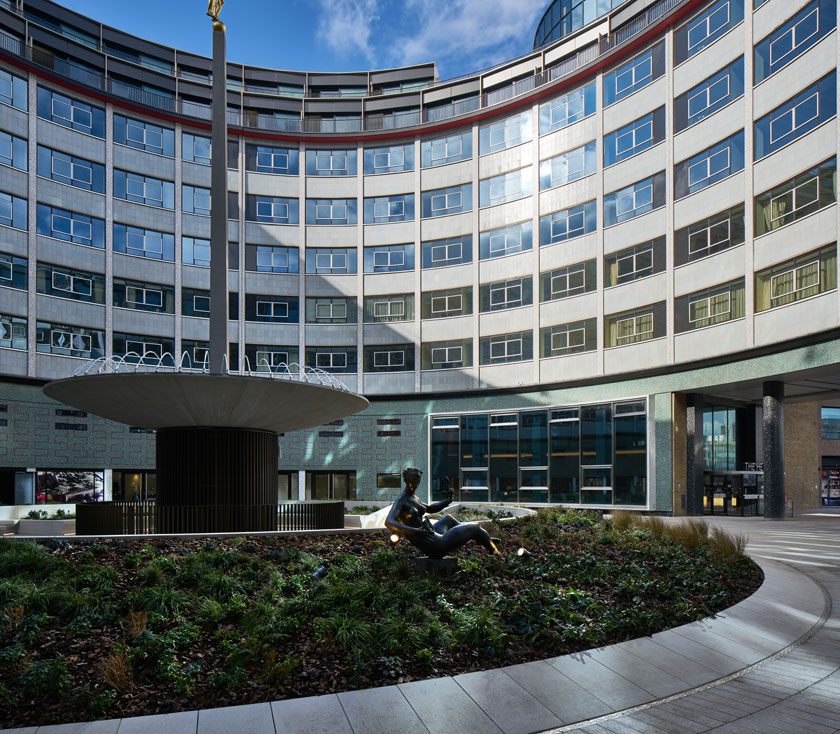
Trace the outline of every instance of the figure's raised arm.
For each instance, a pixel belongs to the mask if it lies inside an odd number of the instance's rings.
[[[452,501],[454,496],[454,492],[451,487],[449,477],[444,477],[441,481],[441,490],[447,497],[446,499],[427,505],[421,503],[426,513],[435,513],[440,511],[447,507]]]

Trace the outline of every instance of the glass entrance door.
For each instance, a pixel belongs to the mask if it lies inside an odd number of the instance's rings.
[[[338,500],[355,499],[356,489],[356,471],[346,471],[344,472],[312,472],[308,475],[311,477],[310,494],[312,499],[319,500],[334,499]]]

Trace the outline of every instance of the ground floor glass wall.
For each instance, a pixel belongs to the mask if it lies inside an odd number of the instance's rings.
[[[638,401],[503,412],[474,413],[462,415],[431,416],[430,460],[432,500],[443,498],[443,480],[448,478],[458,500],[476,502],[557,503],[611,505],[647,505],[647,427],[646,402]]]

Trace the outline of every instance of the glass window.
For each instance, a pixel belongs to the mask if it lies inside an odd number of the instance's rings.
[[[297,248],[269,245],[246,245],[246,270],[260,272],[289,273],[299,273],[299,253]]]
[[[495,230],[480,233],[479,246],[479,254],[480,260],[484,260],[527,251],[532,249],[532,224],[530,220],[519,224],[513,225]]]
[[[436,342],[426,342],[421,345],[421,369],[427,370],[434,369],[451,369],[471,367],[473,363],[472,346],[472,339]]]
[[[210,292],[202,289],[182,288],[181,292],[182,296],[182,315],[203,318],[209,318],[210,314]]]
[[[606,194],[604,198],[604,225],[608,226],[631,219],[660,207],[665,203],[664,189],[665,183],[665,172],[663,171],[653,176],[619,190]]]
[[[596,260],[588,261],[541,273],[540,278],[540,301],[544,302],[571,297],[595,290],[597,285],[596,280]]]
[[[373,247],[365,247],[364,252],[364,272],[368,273],[383,272],[394,272],[414,270],[414,245],[410,243],[401,245],[389,245]]]
[[[282,296],[255,294],[248,293],[245,298],[245,320],[251,322],[292,323],[299,323],[299,299],[295,296]]]
[[[352,176],[357,174],[357,152],[354,148],[347,150],[306,150],[306,175],[311,176]]]
[[[758,312],[797,301],[836,289],[836,242],[828,246],[766,269],[755,274],[755,311]]]
[[[174,287],[166,285],[125,279],[115,277],[113,283],[114,307],[160,313],[174,313]]]
[[[675,262],[677,266],[715,254],[736,245],[742,244],[745,238],[744,219],[744,204],[739,204],[734,207],[694,223],[675,232]]]
[[[596,112],[596,100],[595,81],[590,84],[575,90],[540,106],[540,136],[563,128]]]
[[[480,356],[480,364],[484,365],[532,360],[533,356],[533,331],[524,331],[514,333],[485,337],[481,337],[479,346]]]
[[[306,248],[306,272],[310,274],[355,274],[357,270],[357,248]]]
[[[840,439],[840,408],[834,407],[821,407],[821,439],[836,440]]]
[[[0,131],[0,164],[10,166],[18,169],[24,171],[28,170],[28,143],[25,139]]]
[[[540,333],[541,358],[561,356],[587,351],[593,351],[597,349],[597,331],[596,318],[543,328]]]
[[[597,208],[596,199],[568,209],[540,217],[540,246],[550,245],[587,234],[596,230],[597,226]]]
[[[414,144],[364,149],[364,174],[393,173],[414,170]]]
[[[512,147],[531,140],[531,116],[529,111],[501,121],[479,127],[479,155],[483,155]]]
[[[404,344],[369,346],[364,346],[364,371],[373,373],[382,372],[402,372],[414,370],[415,356],[415,348],[413,344]]]
[[[209,189],[187,185],[183,185],[182,190],[182,211],[199,215],[210,216],[211,212],[211,193]]]
[[[379,197],[368,197],[364,199],[364,220],[366,224],[410,221],[414,220],[414,194],[402,194]]]
[[[24,350],[27,349],[27,318],[4,314],[0,314],[0,348],[20,349]]]
[[[39,203],[37,207],[37,234],[98,248],[104,248],[104,221],[96,218],[47,206]]]
[[[604,105],[608,106],[628,96],[649,84],[664,74],[664,40],[646,51],[620,66],[613,71],[604,75],[603,81],[604,89]]]
[[[836,116],[837,103],[836,88],[836,71],[832,72],[776,108],[754,123],[754,160],[758,160],[797,139],[827,120]]]
[[[675,132],[679,132],[707,117],[743,95],[744,87],[744,60],[742,56],[676,98],[674,104],[674,122]]]
[[[510,309],[533,304],[533,294],[532,277],[528,276],[486,284],[482,284],[479,291],[480,303],[480,311],[485,312]]]
[[[550,159],[540,161],[540,190],[544,191],[576,180],[595,172],[597,167],[596,152],[596,141],[591,142],[578,148],[561,154]]]
[[[140,335],[115,332],[113,336],[113,351],[115,357],[122,357],[127,363],[134,364],[142,363],[149,364],[156,364],[160,363],[167,366],[173,366],[175,350],[174,339],[170,337]]]
[[[114,228],[114,250],[125,254],[161,260],[174,261],[174,235],[115,223]]]
[[[37,112],[38,116],[69,128],[101,138],[105,138],[105,115],[104,110],[39,86],[37,92]]]
[[[424,168],[437,166],[470,159],[472,155],[472,132],[469,130],[460,134],[421,142],[421,166]]]
[[[665,270],[665,237],[663,236],[605,256],[604,266],[605,270],[605,286],[612,286],[630,282]]]
[[[28,229],[28,221],[27,216],[28,204],[27,200],[13,195],[0,192],[0,226],[7,226],[22,230]],[[40,222],[39,218],[39,226],[38,230],[39,234],[46,234],[49,236],[56,236],[41,231]],[[67,239],[67,237],[62,237],[62,239]]]
[[[0,252],[0,287],[6,287],[24,290],[28,290],[28,264],[26,259],[9,254]]]
[[[37,266],[36,279],[37,292],[46,295],[92,303],[105,304],[105,276],[90,272],[62,267],[39,262]]]
[[[604,139],[604,165],[608,166],[619,162],[639,153],[664,140],[665,135],[665,110],[664,106],[606,135]]]
[[[266,372],[274,371],[284,366],[298,363],[298,346],[283,346],[246,344],[245,352],[246,364],[251,371]]]
[[[182,237],[182,263],[206,267],[210,267],[211,261],[211,249],[210,240],[191,237]]]
[[[149,152],[174,158],[174,131],[160,126],[115,114],[114,119],[114,142]]]
[[[462,185],[429,191],[421,192],[421,218],[429,218],[470,211],[472,210],[472,183],[467,183]]]
[[[833,30],[836,26],[836,3],[832,0],[813,0],[754,46],[754,83],[757,84],[780,69],[786,66]]]
[[[399,294],[396,295],[366,296],[364,300],[364,321],[368,323],[389,322],[410,321],[414,319],[414,294]]]
[[[676,164],[674,172],[674,185],[675,199],[679,199],[713,184],[744,168],[744,132],[740,131],[734,135],[687,159]]]
[[[472,235],[463,235],[461,236],[442,240],[428,241],[422,243],[422,268],[432,268],[468,263],[472,262]]]
[[[297,149],[264,146],[246,144],[245,154],[246,166],[246,171],[251,171],[283,175],[299,175],[299,153]]]
[[[306,323],[356,323],[356,298],[307,297],[306,302]]]
[[[246,221],[279,224],[299,224],[299,203],[297,198],[272,197],[259,195],[246,194]]]
[[[523,198],[531,195],[531,166],[479,181],[479,206],[483,208]]]
[[[357,223],[357,199],[306,199],[306,223],[321,225],[345,225]]]
[[[665,301],[651,305],[645,306],[627,312],[605,316],[605,347],[622,346],[665,336]]]
[[[69,185],[102,194],[105,194],[105,167],[100,164],[70,155],[39,145],[37,150],[38,168],[38,175]]]
[[[175,183],[120,170],[114,169],[114,197],[146,205],[170,209],[174,209],[174,184]],[[208,196],[207,210],[209,214],[209,190],[205,190]],[[193,187],[184,186],[185,196],[188,189]]]
[[[742,21],[744,16],[744,9],[743,0],[718,0],[711,4],[674,32],[674,62],[675,66],[701,51]]]
[[[306,347],[306,367],[316,368],[331,373],[355,373],[357,369],[357,352],[355,347]]]
[[[755,235],[757,236],[784,226],[834,203],[837,197],[836,166],[836,157],[825,162],[788,180],[771,189],[760,194],[755,199]]]
[[[24,111],[28,110],[28,93],[26,80],[10,73],[4,70],[0,70],[0,103],[9,105]]]
[[[421,314],[421,319],[437,318],[468,315],[473,313],[472,300],[472,286],[458,288],[424,292],[420,295],[422,299]]]
[[[745,290],[744,279],[740,278],[734,281],[695,292],[675,299],[675,331],[679,333],[720,323],[743,317],[745,313]]]
[[[210,138],[195,135],[187,133],[183,133],[182,140],[182,156],[183,160],[206,165],[211,165],[211,142]]]
[[[96,359],[104,355],[104,331],[74,326],[54,324],[38,321],[36,328],[36,352],[90,359]]]

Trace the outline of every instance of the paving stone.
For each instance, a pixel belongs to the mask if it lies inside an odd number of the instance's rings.
[[[490,670],[455,676],[454,680],[460,685],[475,702],[496,724],[506,734],[528,734],[560,725],[562,721],[525,689],[502,670]]]
[[[655,634],[651,637],[656,643],[676,653],[695,660],[704,666],[718,673],[721,678],[743,668],[743,663],[723,653],[708,647],[676,633],[673,629]]]
[[[625,678],[629,678],[632,670],[632,682],[636,685],[649,693],[655,698],[663,698],[691,688],[688,683],[666,672],[654,664],[635,655],[622,645],[613,645],[590,651],[593,659]]]
[[[572,680],[544,661],[535,662],[505,667],[505,673],[525,689],[564,723],[571,723],[609,714],[613,709]]]
[[[119,723],[118,734],[149,734],[155,732],[162,732],[166,734],[195,734],[197,730],[198,711],[190,711],[148,716],[125,718]]]
[[[629,652],[651,663],[691,686],[699,686],[710,682],[720,677],[718,673],[692,659],[682,655],[653,641],[650,637],[646,637],[621,643]]]
[[[197,734],[276,734],[270,703],[252,704],[203,710],[199,711]]]
[[[63,724],[42,726],[37,728],[38,734],[116,734],[120,722],[119,718],[110,720],[89,722],[82,722]]]
[[[584,653],[577,655],[569,655],[545,660],[565,675],[578,683],[595,696],[617,711],[647,702],[654,699],[649,693],[625,678],[599,663],[590,655]]]
[[[501,731],[493,722],[452,678],[437,679],[400,684],[399,688],[431,734],[450,734],[454,732],[461,734],[497,734]]]
[[[715,632],[693,625],[688,625],[675,629],[673,632],[737,660],[742,663],[742,668],[764,659],[766,655],[733,640],[722,637]]]
[[[337,734],[352,734],[352,729],[337,696],[333,694],[313,697],[309,697],[270,702],[271,710],[276,731],[285,734],[317,734],[328,731]]]
[[[338,699],[353,731],[357,734],[372,732],[398,731],[402,734],[427,734],[427,728],[396,685],[372,689],[339,693]],[[278,726],[278,732],[286,733]]]

